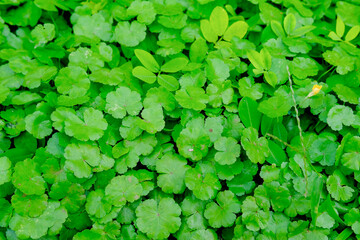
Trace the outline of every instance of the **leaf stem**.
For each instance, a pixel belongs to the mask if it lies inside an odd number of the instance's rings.
[[[294,107],[296,116],[297,124],[299,132],[300,140],[303,152],[304,160],[304,173],[306,188],[305,193],[305,197],[307,196],[308,192],[307,193],[308,185],[308,181],[306,165],[306,157],[307,159],[306,153],[306,149],[304,144],[304,140],[303,138],[301,125],[300,121],[299,114],[296,101],[292,83],[291,74],[288,66],[286,66],[288,74],[289,83],[292,97],[292,99],[294,103]]]
[[[286,146],[290,148],[295,151],[295,152],[300,153],[299,150],[292,146],[286,142],[282,140],[276,136],[269,133],[266,133],[266,136],[268,136],[274,139],[275,140],[279,141],[280,142]]]

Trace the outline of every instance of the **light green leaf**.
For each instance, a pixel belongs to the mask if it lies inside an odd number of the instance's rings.
[[[136,77],[145,82],[151,84],[155,82],[156,80],[156,75],[152,72],[141,66],[137,66],[132,70],[132,74]]]
[[[161,70],[162,72],[173,73],[181,71],[187,64],[188,63],[188,59],[184,57],[180,57],[172,59],[164,64],[161,68]]]
[[[170,75],[160,74],[159,74],[157,78],[158,83],[169,91],[175,91],[179,88],[179,84],[178,80],[174,77]]]
[[[139,60],[144,66],[147,69],[152,72],[157,72],[160,70],[160,66],[159,65],[152,55],[146,51],[145,51],[141,49],[136,49],[134,52],[136,56]]]
[[[200,23],[200,28],[203,35],[205,39],[209,42],[215,43],[218,39],[218,37],[216,33],[213,29],[209,21],[207,20],[201,20]]]
[[[231,41],[233,38],[235,36],[241,39],[245,36],[248,30],[249,26],[246,22],[242,21],[238,21],[234,23],[226,30],[226,31],[224,34],[223,39],[227,41]]]
[[[218,36],[222,36],[227,28],[228,27],[228,23],[229,21],[227,12],[221,7],[218,6],[214,8],[210,16],[210,24],[213,30]]]

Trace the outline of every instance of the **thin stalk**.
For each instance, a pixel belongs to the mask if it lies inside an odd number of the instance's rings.
[[[305,196],[307,196],[308,192],[307,193],[308,185],[308,179],[306,165],[306,157],[307,159],[306,153],[306,149],[304,144],[304,140],[303,138],[301,125],[300,121],[299,114],[296,101],[292,83],[291,74],[289,70],[289,67],[287,66],[288,77],[289,81],[292,98],[292,99],[294,103],[294,107],[296,115],[297,124],[299,132],[300,140],[303,152],[304,158],[304,174],[306,187]]]

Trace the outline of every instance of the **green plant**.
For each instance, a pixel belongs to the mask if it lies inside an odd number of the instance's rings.
[[[73,239],[77,240],[136,239],[282,239],[335,240],[356,239],[360,237],[359,205],[360,157],[360,70],[360,6],[359,1],[305,0],[148,0],[67,0],[1,0],[0,8],[0,239]]]

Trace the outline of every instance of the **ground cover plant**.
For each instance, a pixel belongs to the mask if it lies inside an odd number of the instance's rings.
[[[360,0],[312,0],[98,0],[0,0],[0,239],[73,239],[77,240],[138,239],[243,239],[340,240],[360,238],[359,182],[360,178],[360,113],[359,108],[360,86]]]

